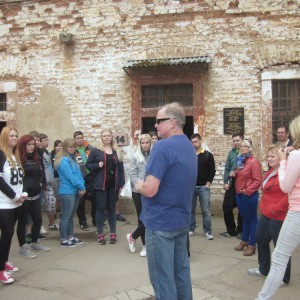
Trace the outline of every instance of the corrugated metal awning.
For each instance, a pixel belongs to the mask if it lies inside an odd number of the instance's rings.
[[[207,56],[196,56],[198,57],[194,57],[172,58],[153,59],[137,60],[130,60],[125,63],[123,67],[124,70],[128,68],[150,67],[165,66],[176,66],[180,65],[197,64],[207,64],[211,62],[211,57]]]

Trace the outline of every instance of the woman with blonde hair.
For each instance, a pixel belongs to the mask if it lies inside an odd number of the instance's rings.
[[[237,167],[234,173],[236,179],[235,184],[236,193],[235,195],[238,208],[243,220],[243,231],[240,244],[234,248],[237,251],[243,251],[243,256],[250,256],[256,253],[256,244],[255,233],[258,220],[257,216],[258,198],[258,190],[262,182],[262,175],[260,162],[253,156],[252,149],[252,143],[248,140],[244,140],[241,144],[240,149],[240,153],[237,158]]]
[[[18,268],[8,261],[12,238],[14,233],[14,226],[17,219],[18,218],[19,208],[25,200],[27,195],[22,193],[23,187],[23,179],[24,175],[17,145],[18,145],[18,132],[11,127],[6,126],[2,129],[0,137],[0,228],[1,232],[0,243],[0,281],[6,284],[15,282],[11,276],[10,272],[18,271]]]
[[[283,192],[288,193],[289,209],[280,231],[276,246],[272,254],[271,268],[267,278],[262,289],[258,295],[257,300],[263,300],[270,299],[275,293],[282,283],[287,266],[292,254],[300,243],[300,115],[290,123],[289,130],[293,140],[293,151],[289,152],[289,148],[280,148],[277,153],[280,160],[280,166],[278,170],[279,181],[280,187]]]
[[[103,232],[105,210],[107,213],[108,221],[110,229],[110,244],[116,244],[116,215],[115,211],[117,198],[117,192],[124,186],[124,169],[121,152],[114,142],[112,131],[109,129],[105,129],[101,131],[100,145],[99,149],[94,149],[89,156],[86,165],[88,169],[94,172],[94,181],[93,185],[96,208],[96,223],[98,235],[98,240],[99,244],[104,245],[106,244],[105,236]]]
[[[73,218],[77,210],[79,199],[86,192],[83,178],[79,167],[75,159],[74,155],[76,148],[74,139],[68,138],[63,141],[61,150],[57,154],[55,159],[54,166],[58,173],[60,179],[59,192],[62,211],[59,229],[60,231],[61,247],[68,248],[75,247],[83,242],[74,236],[73,227],[74,229]]]
[[[138,219],[138,226],[132,234],[128,233],[127,236],[127,240],[129,245],[129,249],[133,254],[136,250],[136,238],[141,237],[142,242],[143,246],[140,254],[141,258],[146,256],[145,233],[145,227],[143,223],[139,218],[142,210],[141,194],[136,191],[135,185],[139,180],[143,180],[145,176],[145,172],[146,166],[150,156],[150,151],[152,143],[152,137],[148,134],[144,134],[140,136],[138,147],[131,159],[130,170],[130,177],[132,188],[132,196],[135,206]]]
[[[288,194],[284,193],[280,188],[278,174],[278,170],[280,165],[280,161],[277,153],[280,147],[277,145],[272,145],[268,147],[267,156],[267,162],[270,168],[266,174],[262,184],[262,196],[260,202],[260,209],[261,215],[258,222],[256,230],[256,238],[258,254],[258,267],[248,269],[248,274],[261,277],[267,276],[270,270],[271,260],[270,242],[273,241],[274,246],[276,246],[281,227],[288,211]],[[283,280],[282,285],[288,284],[290,280],[291,266],[290,260]]]

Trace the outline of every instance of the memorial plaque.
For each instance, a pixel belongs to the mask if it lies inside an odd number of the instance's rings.
[[[223,110],[224,130],[224,134],[233,134],[239,132],[244,134],[244,108],[224,108]]]

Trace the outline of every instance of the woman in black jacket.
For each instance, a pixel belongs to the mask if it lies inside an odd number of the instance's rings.
[[[29,246],[26,242],[25,236],[26,232],[26,226],[29,213],[33,221],[32,230],[31,229],[32,240],[31,249],[38,251],[49,251],[49,248],[42,245],[38,242],[38,239],[41,227],[42,221],[41,209],[39,199],[42,186],[42,170],[39,157],[37,153],[37,147],[34,138],[30,135],[25,135],[20,138],[18,147],[19,147],[20,158],[25,174],[23,180],[23,192],[27,192],[28,196],[24,202],[20,209],[18,220],[17,235],[20,247],[19,251],[19,255],[25,258],[34,258],[37,256],[31,252]]]
[[[120,150],[118,148],[114,143],[113,135],[111,130],[102,130],[101,135],[100,145],[99,149],[94,149],[89,156],[86,165],[88,169],[94,172],[94,181],[93,185],[96,208],[96,221],[98,236],[98,240],[99,244],[104,245],[106,244],[105,236],[103,232],[104,219],[105,211],[107,211],[108,221],[110,229],[110,244],[116,244],[116,215],[115,210],[117,198],[117,193],[124,184],[124,169]]]

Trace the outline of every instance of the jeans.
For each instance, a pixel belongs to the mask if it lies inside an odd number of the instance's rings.
[[[257,299],[262,300],[271,299],[272,295],[274,295],[277,290],[282,282],[284,275],[286,271],[287,265],[293,252],[300,243],[300,212],[292,211],[288,211],[288,213],[280,231],[276,246],[272,254],[272,260],[271,267],[270,271],[261,291],[260,292]]]
[[[262,275],[267,276],[270,270],[271,260],[270,241],[273,240],[274,247],[276,245],[281,227],[282,227],[283,221],[278,220],[270,219],[263,215],[259,219],[256,230],[256,239],[258,252],[258,256],[259,270]],[[289,283],[290,279],[291,269],[291,261],[290,259],[283,279],[284,283]]]
[[[64,241],[73,237],[74,237],[73,226],[74,228],[73,219],[73,218],[76,212],[78,206],[79,200],[79,195],[69,194],[71,195],[65,195],[60,194],[61,206],[62,211],[59,229],[60,229],[60,235],[61,241]]]
[[[223,208],[224,217],[224,221],[226,226],[226,230],[230,235],[234,236],[243,231],[242,227],[243,229],[242,218],[239,211],[238,213],[237,226],[235,220],[233,211],[237,206],[236,200],[235,197],[235,191],[234,180],[233,178],[232,184],[229,189],[225,192],[222,208]]]
[[[244,242],[248,242],[250,246],[255,246],[256,244],[255,234],[256,232],[256,228],[258,221],[257,215],[258,197],[258,193],[256,190],[250,197],[245,194],[236,193],[236,201],[241,215],[243,220],[243,228],[242,241]]]
[[[204,233],[208,233],[211,234],[211,222],[210,201],[210,189],[205,186],[196,186],[193,197],[192,211],[191,216],[191,222],[190,231],[194,231],[196,227],[196,218],[195,218],[197,202],[197,196],[199,197],[200,209],[201,207],[203,222],[203,229]]]
[[[190,265],[187,248],[187,233],[189,229],[187,228],[172,232],[154,231],[146,228],[146,234],[147,256],[149,276],[155,293],[156,300],[192,300],[192,289],[190,273]]]
[[[140,216],[142,209],[141,194],[133,192],[132,191],[132,196],[135,206],[138,219],[138,226],[134,232],[132,234],[132,238],[136,240],[139,236],[140,238],[141,236],[142,244],[145,245],[145,227],[143,223],[140,219]]]
[[[103,234],[103,230],[104,220],[105,211],[107,211],[108,222],[110,227],[110,232],[112,233],[116,233],[116,214],[115,212],[117,196],[114,187],[112,187],[105,190],[94,190],[95,201],[96,205],[96,213],[95,217],[98,235]]]

